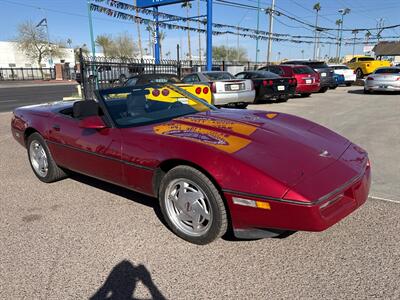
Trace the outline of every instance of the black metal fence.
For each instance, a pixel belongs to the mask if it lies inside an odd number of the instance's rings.
[[[163,60],[157,65],[153,59],[141,59],[131,58],[123,59],[99,57],[85,57],[80,55],[80,68],[78,69],[77,80],[82,86],[84,95],[86,99],[94,98],[94,90],[120,86],[123,85],[128,78],[134,75],[141,74],[153,74],[157,73],[168,74],[175,74],[179,77],[183,77],[187,74],[194,72],[198,72],[206,70],[205,61],[195,61]],[[212,69],[218,71],[230,71],[233,73],[245,70],[254,70],[265,64],[262,63],[256,64],[252,62],[236,62],[214,61]]]
[[[30,80],[51,80],[56,78],[55,68],[0,68],[0,81],[9,81]],[[61,78],[68,80],[76,80],[76,72],[74,68],[68,68],[70,67],[61,69],[63,73]]]

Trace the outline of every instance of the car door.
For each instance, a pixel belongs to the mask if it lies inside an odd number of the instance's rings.
[[[116,128],[90,129],[80,128],[79,125],[80,120],[74,118],[70,116],[59,113],[54,116],[51,122],[48,145],[52,154],[57,164],[71,170],[101,179],[115,183],[122,183],[122,178],[121,145],[121,136],[120,129]]]

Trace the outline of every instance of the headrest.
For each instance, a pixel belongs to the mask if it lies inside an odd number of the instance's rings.
[[[92,100],[84,100],[82,101],[78,101],[73,104],[73,117],[79,119],[85,118],[86,117],[99,115],[99,105],[96,101]]]

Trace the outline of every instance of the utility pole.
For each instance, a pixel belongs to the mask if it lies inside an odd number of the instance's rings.
[[[258,4],[257,17],[257,30],[256,47],[256,57],[255,62],[256,60],[256,65],[258,65],[258,61],[259,45],[259,36],[258,38],[259,32],[259,27],[260,23],[259,25],[260,15],[260,0],[258,0]]]
[[[343,23],[344,15],[349,14],[351,10],[348,8],[343,8],[345,9],[340,9],[339,12],[341,15],[341,23],[340,34],[339,45],[338,58],[340,62],[341,52],[342,43],[343,35]]]
[[[335,24],[338,26],[337,32],[336,43],[336,61],[339,62],[339,43],[340,33],[340,29],[342,22],[342,20],[341,19],[337,19]]]
[[[314,60],[317,58],[318,46],[319,43],[318,38],[319,33],[318,28],[318,23],[319,11],[321,10],[321,6],[319,2],[313,6],[313,8],[316,12],[315,30],[314,43],[314,47],[313,58]]]
[[[275,0],[272,0],[272,4],[270,8],[268,8],[266,12],[269,14],[269,24],[268,41],[267,60],[267,65],[271,64],[270,63],[270,59],[272,50],[272,43],[273,25],[273,19],[275,7]]]
[[[201,24],[200,19],[198,19],[198,41],[199,47],[198,51],[200,66],[202,63],[202,59],[201,38],[200,28]],[[200,16],[200,0],[198,0],[197,3],[197,12],[199,18]]]
[[[381,38],[381,34],[384,29],[383,30],[384,24],[384,20],[383,18],[379,18],[381,19],[377,20],[377,42],[379,43]]]
[[[355,55],[355,51],[356,39],[358,32],[358,30],[353,30],[352,33],[354,36],[353,47],[352,56],[354,57]]]

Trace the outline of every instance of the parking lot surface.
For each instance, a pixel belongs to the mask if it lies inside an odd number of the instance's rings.
[[[10,113],[0,113],[0,253],[0,294],[3,299],[127,299],[135,298],[174,299],[353,299],[400,299],[400,162],[400,95],[363,95],[361,87],[349,87],[314,95],[309,98],[295,98],[286,103],[256,105],[249,108],[292,113],[320,123],[347,137],[367,150],[371,158],[373,177],[371,197],[366,204],[343,221],[322,233],[298,232],[285,238],[250,241],[237,241],[226,238],[205,246],[192,245],[174,236],[162,223],[156,200],[136,193],[78,175],[57,183],[45,184],[36,179],[28,164],[26,151],[13,140],[9,130]]]

